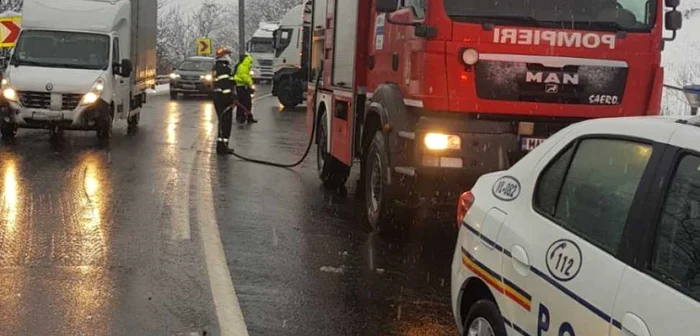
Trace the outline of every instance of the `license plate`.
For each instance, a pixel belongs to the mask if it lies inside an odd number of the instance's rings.
[[[522,150],[528,151],[532,150],[538,146],[546,140],[545,138],[536,138],[522,137],[521,140],[521,146]]]
[[[195,87],[195,85],[189,84],[183,84],[182,87],[186,89],[194,89]]]

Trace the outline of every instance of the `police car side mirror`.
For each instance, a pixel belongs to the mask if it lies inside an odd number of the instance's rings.
[[[398,0],[376,0],[375,8],[376,12],[381,13],[390,13],[396,11],[398,7]]]

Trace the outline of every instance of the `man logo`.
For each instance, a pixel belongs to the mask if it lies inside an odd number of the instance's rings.
[[[548,93],[558,93],[559,91],[559,86],[556,84],[546,84],[545,87],[545,92]]]
[[[50,83],[46,84],[46,87],[45,87],[48,92],[49,90],[49,92],[53,90],[54,87],[52,83]]]

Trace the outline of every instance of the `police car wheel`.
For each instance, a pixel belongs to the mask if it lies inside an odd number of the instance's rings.
[[[0,135],[1,133],[3,139],[14,139],[17,133],[17,126],[14,124],[8,122],[0,121]]]
[[[495,303],[487,299],[476,302],[470,309],[464,322],[463,336],[507,336],[503,319],[499,310]]]

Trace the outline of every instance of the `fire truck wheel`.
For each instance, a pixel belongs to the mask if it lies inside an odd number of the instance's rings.
[[[328,127],[326,118],[322,113],[319,119],[319,122],[317,134],[317,170],[325,188],[332,190],[336,190],[345,184],[351,169],[330,155],[327,142]]]
[[[390,193],[389,190],[390,186],[386,183],[387,179],[385,174],[389,165],[389,161],[384,134],[378,130],[369,146],[366,156],[365,156],[362,169],[365,171],[365,184],[364,188],[367,219],[373,230],[378,231],[382,231],[383,227],[391,212],[391,207],[389,197]]]
[[[0,120],[0,135],[1,133],[3,139],[8,140],[14,139],[17,133],[17,126],[14,124]]]

